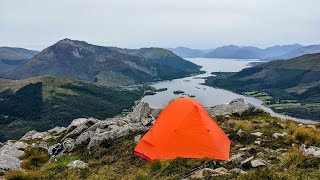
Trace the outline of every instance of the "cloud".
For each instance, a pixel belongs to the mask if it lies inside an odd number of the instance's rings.
[[[267,46],[277,44],[288,44],[292,43],[313,44],[319,43],[318,36],[318,31],[320,27],[320,13],[319,9],[320,1],[316,0],[240,0],[133,0],[54,0],[30,0],[26,1],[16,0],[2,0],[0,8],[0,45],[15,46],[20,46],[37,49],[43,48],[65,37],[87,41],[96,44],[134,48],[148,46],[158,46],[162,47],[185,46],[200,48],[210,48],[221,45],[228,44]]]

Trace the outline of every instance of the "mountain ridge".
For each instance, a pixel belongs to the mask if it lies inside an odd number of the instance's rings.
[[[168,53],[167,50],[159,48],[155,52],[152,48],[147,48],[139,50],[122,50],[100,46],[93,45],[83,41],[69,40],[68,38],[61,40],[38,53],[35,57],[7,72],[3,77],[15,79],[27,78],[37,76],[47,75],[85,80],[91,82],[95,82],[106,85],[127,85],[139,83],[170,79],[181,77],[195,73],[199,73],[200,67],[173,54]],[[170,55],[161,58],[161,53],[170,54]],[[157,53],[159,58],[151,57],[151,55]],[[143,54],[137,54],[142,51],[147,51]],[[152,51],[152,53],[146,53]]]

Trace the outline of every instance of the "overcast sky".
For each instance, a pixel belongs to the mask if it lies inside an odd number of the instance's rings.
[[[132,48],[155,46],[160,47],[168,47],[185,46],[193,48],[211,48],[223,45],[233,44],[240,45],[253,45],[261,47],[271,46],[277,44],[283,44],[300,43],[305,45],[314,44],[320,44],[320,0],[0,0],[0,46],[14,46],[40,50],[64,38],[83,40],[94,44]]]

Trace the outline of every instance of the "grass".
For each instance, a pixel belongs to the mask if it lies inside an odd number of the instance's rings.
[[[242,153],[244,158],[255,156],[269,163],[268,167],[260,169],[247,169],[248,174],[237,175],[235,174],[217,176],[211,179],[283,179],[287,180],[304,179],[317,179],[320,175],[320,158],[308,156],[303,156],[298,149],[300,145],[304,143],[310,145],[320,146],[319,142],[320,138],[319,125],[315,129],[304,127],[299,127],[297,122],[283,120],[264,114],[251,116],[241,117],[233,116],[229,118],[220,117],[217,122],[229,137],[232,141],[231,148],[231,155]],[[135,155],[133,151],[136,145],[134,141],[134,137],[139,134],[143,134],[146,132],[142,131],[133,133],[127,136],[108,141],[97,148],[90,151],[84,148],[76,149],[73,153],[59,157],[57,161],[37,163],[30,163],[24,172],[18,172],[14,171],[5,173],[5,177],[9,179],[105,179],[136,179],[140,180],[149,179],[180,179],[189,174],[190,170],[212,162],[212,159],[192,159],[178,158],[174,160],[157,161],[149,162]],[[228,169],[237,168],[243,168],[239,163],[231,164],[221,161],[216,161],[215,165],[211,164],[210,168],[224,167]],[[68,168],[66,165],[74,160],[81,160],[88,163],[88,168],[82,169]],[[32,159],[37,159],[37,149],[29,149],[23,158],[23,162]],[[272,135],[277,132],[288,132],[286,137],[276,139]],[[258,137],[250,134],[257,131],[262,132],[264,136]],[[240,137],[236,134],[239,129],[245,130],[244,135]],[[257,146],[253,143],[260,137],[261,144]],[[252,147],[247,151],[238,151],[244,147]],[[275,150],[280,148],[288,150],[281,152],[276,152]],[[298,145],[293,147],[293,143]]]

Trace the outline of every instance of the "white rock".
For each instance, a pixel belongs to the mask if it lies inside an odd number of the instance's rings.
[[[259,132],[254,132],[256,133],[251,133],[251,134],[256,136],[259,137],[263,135],[263,133]]]
[[[307,148],[305,144],[302,144],[299,149],[302,153],[302,154],[308,156],[306,155],[311,155],[316,157],[320,157],[320,149],[319,147],[311,146],[310,146]]]
[[[254,143],[258,145],[262,144],[261,143],[261,141],[255,141]]]
[[[273,137],[277,139],[277,138],[282,137],[287,135],[287,133],[285,132],[281,132],[283,133],[275,133],[274,132]]]
[[[266,166],[266,165],[263,161],[256,159],[258,160],[252,160],[251,162],[251,166],[254,168],[262,166]]]
[[[134,137],[134,141],[137,143],[140,141],[141,137],[141,135],[138,135]]]
[[[314,125],[307,125],[308,128],[316,129],[316,126]]]
[[[79,160],[74,160],[76,161],[73,161],[67,165],[67,167],[78,168],[86,168],[87,167],[87,163],[84,162]]]

